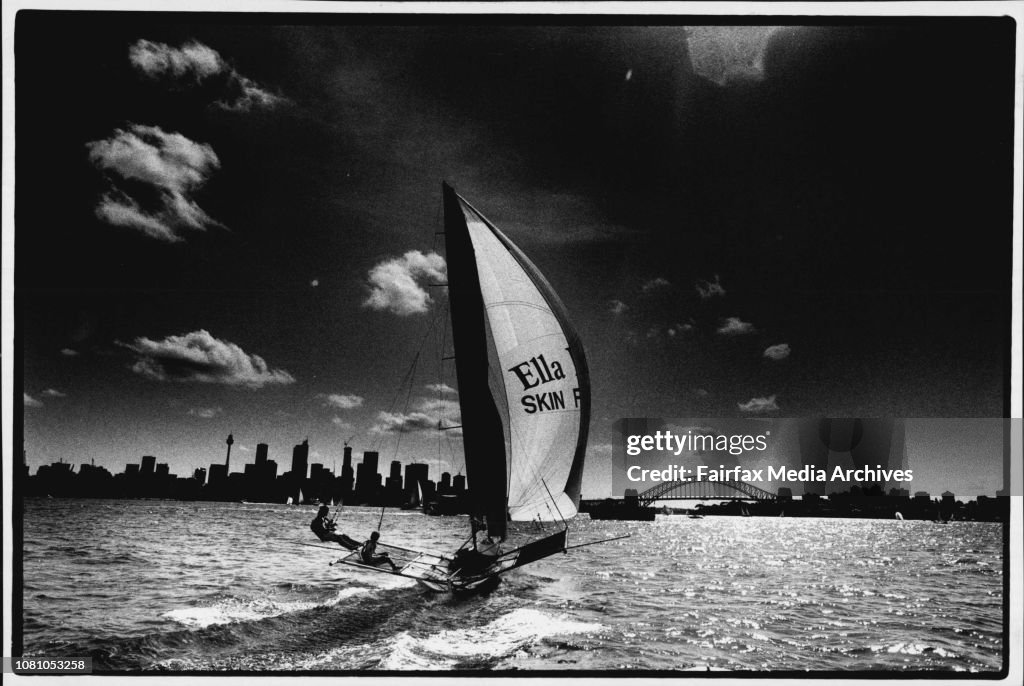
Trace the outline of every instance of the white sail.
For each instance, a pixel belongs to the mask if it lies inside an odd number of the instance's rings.
[[[575,338],[566,321],[552,310],[562,306],[534,266],[508,239],[469,205],[460,199],[473,249],[489,333],[491,369],[501,375],[491,388],[504,415],[508,515],[515,521],[568,519],[576,514],[579,474],[571,476],[575,456],[584,450],[589,408],[589,385],[571,353],[570,337]],[[581,471],[582,454],[576,471]]]

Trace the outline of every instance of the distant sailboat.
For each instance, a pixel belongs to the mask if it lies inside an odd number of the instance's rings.
[[[561,301],[531,261],[508,238],[447,184],[443,186],[449,297],[466,466],[473,501],[470,537],[452,556],[381,545],[398,555],[413,556],[394,573],[413,578],[432,590],[471,591],[520,566],[566,550],[567,520],[576,515],[590,420],[590,379],[583,347]],[[504,552],[499,543],[507,538],[509,521],[563,522],[562,530]],[[378,572],[385,571],[364,563],[356,552],[339,561]],[[476,547],[476,534],[486,528],[487,546]]]
[[[416,484],[405,503],[402,505],[402,509],[405,510],[420,509],[422,501],[421,497],[422,487],[421,482],[417,480]]]
[[[904,516],[899,512],[897,511],[895,514],[895,518],[900,521],[902,521],[904,520]]]

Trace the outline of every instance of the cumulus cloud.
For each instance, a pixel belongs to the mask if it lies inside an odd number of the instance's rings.
[[[418,398],[411,412],[378,412],[376,422],[371,431],[375,433],[391,433],[417,431],[432,431],[442,427],[457,426],[461,421],[459,403],[453,400],[432,398]],[[450,429],[452,435],[461,435],[461,429]]]
[[[322,401],[325,407],[328,407],[345,410],[357,408],[363,406],[364,398],[360,396],[352,394],[318,394],[316,397]]]
[[[659,276],[644,283],[641,288],[644,293],[649,293],[667,287],[672,284],[666,279]]]
[[[689,323],[678,323],[667,328],[666,332],[669,337],[674,337],[678,334],[692,331],[694,328],[693,324]]]
[[[432,282],[445,282],[447,278],[444,258],[433,252],[425,254],[419,251],[414,250],[405,253],[402,257],[388,259],[374,266],[368,273],[370,293],[362,305],[374,310],[387,311],[402,316],[425,313],[433,300],[423,285]]]
[[[772,345],[765,349],[763,356],[776,361],[785,359],[789,356],[791,351],[790,346],[786,343],[779,343],[781,344]]]
[[[137,357],[132,369],[138,374],[154,381],[167,381],[209,383],[256,389],[269,385],[282,385],[295,383],[294,377],[285,370],[270,368],[261,356],[248,354],[236,344],[215,338],[204,329],[188,333],[169,336],[159,341],[140,336],[130,343],[117,342],[117,344],[134,352]]]
[[[228,68],[216,50],[197,42],[189,42],[176,49],[166,44],[141,39],[129,48],[129,58],[133,66],[142,73],[150,77],[171,76],[176,78],[191,77],[198,81],[218,73]]]
[[[739,409],[744,412],[751,413],[765,413],[779,410],[776,400],[776,394],[768,397],[756,397],[751,399],[745,403],[737,403]]]
[[[102,196],[95,210],[97,217],[110,224],[135,229],[152,238],[168,242],[182,242],[184,232],[191,230],[201,231],[212,226],[223,226],[198,206],[190,195],[205,184],[211,174],[220,167],[220,160],[210,145],[193,141],[179,133],[163,131],[160,127],[131,124],[127,130],[117,129],[110,138],[86,143],[90,160],[96,168],[110,173],[111,188]],[[152,193],[156,198],[146,206],[116,183],[115,178]]]
[[[43,406],[42,402],[34,398],[27,393],[23,393],[24,403],[25,408],[37,408]]]
[[[457,395],[457,390],[449,385],[442,383],[435,383],[431,384],[426,384],[426,389],[435,393],[439,393],[447,395]]]
[[[705,280],[699,280],[695,283],[695,287],[702,301],[716,296],[723,296],[727,293],[720,283],[719,277],[716,273],[714,282],[710,282]]]
[[[756,330],[752,323],[742,321],[739,317],[728,317],[717,330],[718,334],[733,336],[754,333]]]
[[[141,39],[129,48],[129,60],[136,70],[150,79],[162,79],[182,83],[198,84],[211,83],[220,91],[221,97],[214,103],[223,109],[246,112],[256,108],[269,108],[284,103],[286,99],[267,90],[229,65],[216,50],[196,41],[188,42],[177,48],[166,44]]]
[[[352,424],[346,421],[338,416],[334,416],[331,420],[332,424],[343,430],[348,430],[352,428]]]
[[[221,414],[222,414],[222,408],[218,407],[206,407],[204,408],[190,408],[187,414],[202,419],[211,419]],[[244,450],[244,446],[240,446],[238,450]]]
[[[80,354],[78,351],[68,348],[64,348],[60,351],[63,356],[70,357],[74,357]]]
[[[64,398],[68,395],[56,389],[48,388],[41,392],[43,396],[58,398]]]
[[[620,315],[629,309],[627,305],[623,301],[616,299],[610,301],[610,305],[609,310],[612,314],[616,315]]]

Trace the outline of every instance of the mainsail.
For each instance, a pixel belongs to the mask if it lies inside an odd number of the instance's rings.
[[[508,238],[445,183],[444,199],[450,306],[469,489],[475,495],[476,511],[486,517],[489,535],[505,538],[508,519],[551,521],[573,517],[578,505],[590,414],[590,380],[582,345],[558,296],[530,260]]]

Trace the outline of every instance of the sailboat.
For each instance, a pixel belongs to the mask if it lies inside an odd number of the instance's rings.
[[[421,492],[422,490],[421,483],[417,481],[405,503],[404,502],[401,509],[405,510],[418,509],[421,507]]]
[[[449,301],[467,475],[472,500],[469,537],[453,555],[379,544],[400,567],[394,572],[367,563],[356,551],[337,561],[378,572],[410,577],[434,591],[464,591],[478,589],[513,569],[571,548],[567,544],[568,522],[577,512],[590,418],[590,379],[583,347],[564,306],[543,275],[516,245],[449,185],[443,184],[444,224],[447,253]],[[562,522],[557,532],[504,551],[510,521]],[[478,547],[477,534],[486,529],[486,540]]]

